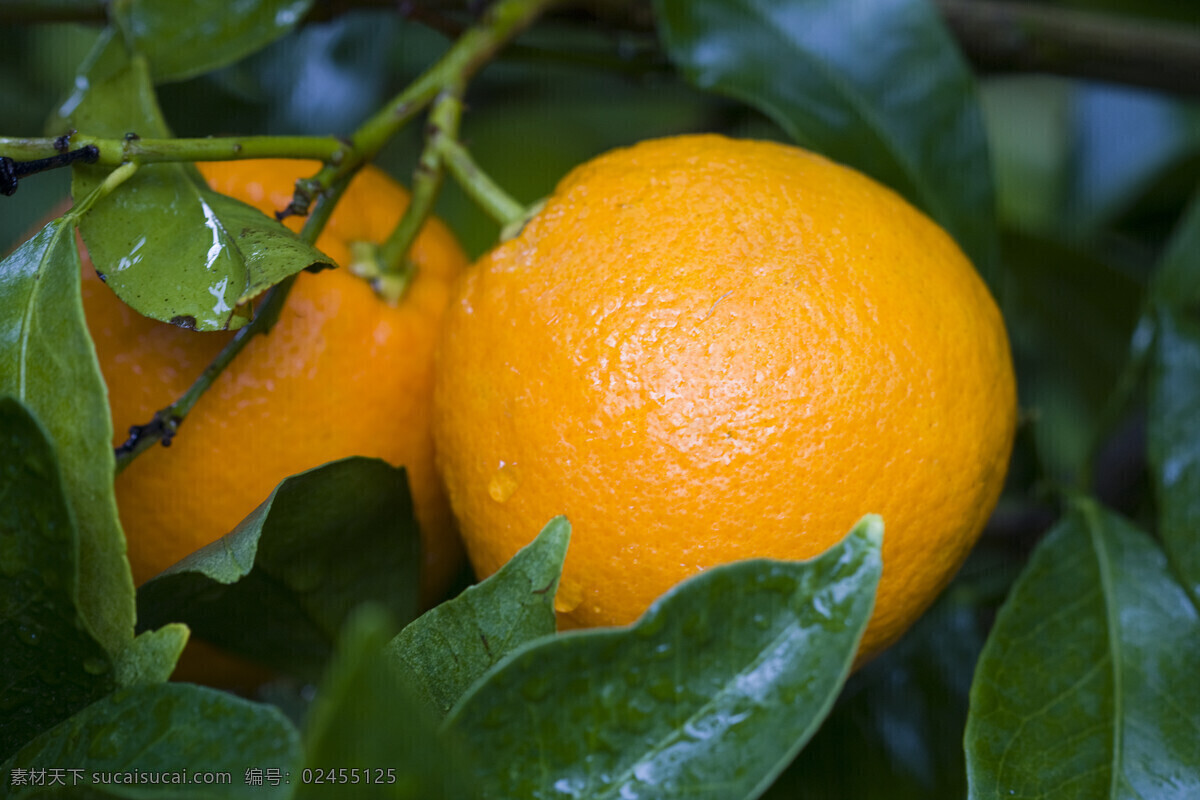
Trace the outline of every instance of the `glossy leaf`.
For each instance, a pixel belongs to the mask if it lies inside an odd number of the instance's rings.
[[[115,20],[137,51],[145,54],[156,82],[179,80],[197,75],[229,64],[260,49],[293,29],[312,7],[312,0],[241,0],[233,4],[225,0],[190,0],[186,4],[174,0],[132,0],[114,4]]]
[[[882,525],[877,517],[867,517],[840,543],[810,562],[746,561],[707,570],[664,595],[631,627],[570,633],[533,642],[510,655],[464,696],[446,720],[448,729],[469,743],[483,797],[692,798],[758,797],[803,746],[830,709],[848,673],[870,613],[881,566]]]
[[[848,680],[838,702],[815,736],[764,796],[764,800],[842,800],[881,797],[891,800],[924,800],[965,797],[967,784],[962,743],[972,674],[986,636],[988,616],[1000,605],[1018,570],[1016,560],[998,553],[994,543],[984,538],[949,588],[898,642],[855,672]]]
[[[329,259],[305,243],[283,225],[247,205],[210,190],[196,169],[189,164],[161,163],[141,166],[136,174],[83,216],[80,228],[93,265],[122,300],[146,316],[202,331],[234,329],[250,321],[250,301],[275,283],[310,266],[331,266]],[[162,138],[170,134],[160,112],[143,56],[126,57],[118,37],[103,37],[76,84],[85,87],[68,99],[60,113],[70,126],[89,135],[119,137],[131,133]],[[76,164],[72,193],[79,200],[101,184],[110,172],[107,168]]]
[[[10,394],[25,404],[47,430],[60,471],[63,489],[78,530],[78,564],[68,569],[77,577],[77,608],[92,635],[114,657],[132,638],[134,619],[134,590],[112,488],[115,464],[111,442],[113,435],[105,388],[84,319],[80,291],[80,266],[72,225],[65,217],[52,221],[0,263],[0,394]]]
[[[797,142],[863,171],[899,192],[947,228],[994,287],[997,250],[994,195],[984,127],[972,76],[933,4],[922,0],[860,0],[850,5],[842,0],[655,0],[659,29],[671,58],[694,85],[746,102],[771,117]]]
[[[293,788],[281,781],[278,786],[247,783],[247,769],[278,769],[281,774],[290,772],[293,784],[300,778],[295,772],[300,759],[299,733],[276,708],[250,702],[219,691],[187,684],[159,684],[121,689],[95,703],[27,745],[0,768],[0,794],[9,800],[71,796],[98,798],[186,797],[190,800],[225,800],[233,798],[289,798]],[[21,783],[21,771],[60,770],[63,781],[74,789]],[[150,775],[158,775],[161,783],[149,785]]]
[[[965,741],[971,798],[1187,798],[1200,796],[1200,684],[1194,679],[1200,658],[1200,615],[1171,573],[1162,552],[1148,536],[1091,501],[1079,501],[1069,515],[1039,544],[999,615],[976,669]]]
[[[1200,325],[1163,307],[1157,317],[1158,327],[1153,357],[1154,366],[1149,389],[1149,457],[1152,477],[1158,496],[1160,536],[1177,575],[1195,602],[1200,602]]]
[[[436,718],[399,678],[387,663],[381,650],[391,636],[395,624],[378,607],[366,606],[350,617],[338,642],[337,654],[323,680],[305,726],[306,766],[326,776],[321,784],[310,782],[297,787],[297,799],[320,797],[451,799],[475,796],[463,791],[461,766],[457,762],[451,746],[438,735]]]
[[[408,625],[387,647],[385,652],[420,697],[440,717],[445,715],[471,684],[515,648],[556,631],[554,600],[570,536],[570,526],[565,517],[558,517],[548,523],[536,539],[520,551],[492,576],[436,607]]]
[[[355,457],[327,464],[284,480],[264,503],[227,536],[198,551],[143,585],[138,592],[139,628],[156,627],[172,622],[185,622],[197,636],[226,649],[302,677],[316,677],[330,656],[337,633],[349,613],[362,602],[379,603],[403,624],[416,616],[419,537],[404,471],[379,460]]]
[[[111,659],[101,644],[90,634],[78,606],[80,541],[48,434],[20,401],[8,395],[0,395],[0,442],[4,456],[0,468],[0,653],[0,709],[5,723],[0,727],[0,758],[5,758],[34,736],[56,724],[112,689],[114,681]]]

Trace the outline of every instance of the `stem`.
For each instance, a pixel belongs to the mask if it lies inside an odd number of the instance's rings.
[[[1130,18],[1028,4],[982,0],[936,0],[939,8],[970,61],[982,70],[1050,73],[1126,84],[1200,97],[1200,37],[1192,29]]]
[[[527,215],[528,209],[510,196],[476,164],[467,149],[456,140],[444,139],[438,144],[444,163],[447,169],[472,199],[490,216],[503,227],[516,223]]]
[[[148,424],[131,426],[128,439],[115,450],[116,470],[118,474],[135,458],[158,442],[168,447],[189,412],[222,372],[256,335],[268,333],[278,320],[297,275],[293,274],[269,289],[257,309],[253,320],[239,330],[182,396],[172,404],[157,412]],[[338,201],[352,178],[353,173],[336,184],[322,197],[300,233],[300,237],[309,244],[315,242]]]
[[[444,140],[452,140],[457,137],[462,110],[461,98],[464,87],[461,83],[442,92],[431,110],[426,142],[414,174],[411,202],[404,215],[389,237],[379,248],[378,255],[382,276],[401,277],[406,285],[411,268],[407,255],[420,230],[431,213],[442,184],[444,174],[440,144]],[[392,293],[403,290],[404,286],[392,287]]]
[[[478,24],[468,29],[438,61],[360,127],[350,138],[351,148],[340,164],[328,164],[312,178],[300,181],[288,213],[305,215],[316,193],[364,162],[373,159],[385,144],[445,89],[463,84],[505,44],[523,30],[547,8],[562,0],[497,0],[487,11]]]
[[[351,145],[338,137],[272,136],[258,136],[221,138],[159,139],[126,138],[110,139],[76,135],[69,138],[69,145],[79,148],[94,146],[99,152],[96,164],[116,166],[129,161],[140,163],[214,161],[265,158],[287,158],[319,160],[336,164],[345,158]],[[32,160],[60,154],[66,142],[64,137],[40,138],[0,137],[0,154],[15,160]]]

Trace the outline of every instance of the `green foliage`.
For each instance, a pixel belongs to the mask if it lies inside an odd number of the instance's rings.
[[[156,83],[188,78],[228,64],[256,51],[292,30],[311,8],[313,0],[244,0],[231,4],[224,0],[192,0],[182,4],[173,0],[119,0],[113,3],[113,18],[132,48],[144,53]]]
[[[289,798],[292,792],[288,784],[252,786],[245,781],[246,768],[277,769],[298,778],[299,736],[292,724],[275,708],[238,699],[226,693],[186,684],[156,684],[117,690],[28,744],[0,767],[0,789],[9,800],[58,797],[103,798],[185,797],[197,800],[222,800],[226,798]],[[41,770],[61,770],[68,789],[23,781],[21,774]],[[164,782],[147,789],[152,777]]]
[[[142,586],[138,592],[139,625],[142,629],[183,621],[199,636],[233,652],[296,675],[313,679],[320,675],[346,618],[361,602],[377,603],[402,624],[416,616],[419,538],[404,471],[378,460],[357,457],[334,462],[287,479],[230,534],[182,560]]]
[[[103,382],[85,324],[80,296],[80,264],[69,217],[52,221],[0,263],[0,392],[19,399],[46,429],[61,476],[62,487],[79,533],[70,535],[78,550],[78,561],[61,567],[63,573],[73,575],[71,592],[89,631],[112,657],[131,639],[134,619],[133,587],[112,489],[115,461],[111,448],[112,430]]]
[[[114,166],[75,164],[73,195],[96,202],[48,223],[0,262],[0,754],[3,797],[63,796],[53,787],[14,783],[15,770],[230,771],[230,785],[73,787],[67,797],[513,796],[660,797],[1182,797],[1200,793],[1195,664],[1200,661],[1200,111],[1176,97],[1062,77],[973,72],[970,34],[944,25],[939,11],[981,7],[916,0],[654,0],[600,13],[591,27],[568,15],[541,23],[467,86],[463,138],[479,165],[525,203],[547,194],[568,169],[601,151],[647,138],[701,130],[798,142],[880,179],[940,221],[971,256],[1006,310],[1023,412],[1010,481],[990,529],[967,568],[903,641],[846,679],[879,573],[878,541],[869,524],[811,563],[753,562],[713,569],[678,587],[632,628],[554,635],[553,599],[570,531],[561,518],[493,577],[417,618],[418,534],[402,469],[354,458],[289,478],[234,532],[143,586],[135,599],[113,495],[113,430],[80,303],[76,224],[108,286],[140,313],[204,330],[235,328],[249,320],[253,297],[285,277],[328,260],[271,218],[209,190],[189,163],[142,163],[124,183],[107,185]],[[7,137],[46,132],[98,138],[316,133],[347,136],[443,55],[444,37],[388,10],[345,13],[310,0],[113,0],[104,26],[4,27],[0,88]],[[189,632],[302,679],[263,691],[291,713],[199,687],[166,684]],[[27,177],[0,217],[5,249],[62,196],[66,172]],[[1165,0],[1064,0],[1032,6],[1052,16],[1068,8],[1190,22],[1195,14]],[[449,184],[438,208],[474,255],[492,246],[498,229]],[[412,125],[374,159],[398,176],[410,172],[424,140]],[[98,3],[0,4],[0,25],[18,9],[98,6]],[[1035,26],[1021,33],[1043,56],[1059,44]],[[246,767],[280,769],[279,785],[253,785]],[[480,19],[418,14],[444,31]],[[1065,497],[1071,508],[1043,539]]]
[[[102,200],[83,217],[80,228],[95,270],[124,301],[146,316],[201,331],[236,329],[250,320],[249,302],[270,286],[308,267],[332,267],[330,260],[276,221],[247,205],[209,189],[195,168],[184,164],[152,164],[141,167],[121,190]],[[128,54],[120,38],[111,32],[101,37],[76,81],[78,89],[59,110],[65,125],[90,132],[93,136],[118,138],[131,134],[144,137],[167,137],[170,133],[158,107],[145,56]],[[77,201],[102,185],[111,170],[101,166],[77,165],[71,190]]]
[[[1078,501],[1064,520],[1038,546],[997,619],[975,674],[965,741],[972,798],[1036,797],[1100,798],[1188,797],[1200,792],[1200,738],[1195,734],[1200,687],[1193,678],[1200,658],[1200,620],[1196,608],[1170,572],[1164,554],[1146,534],[1091,501]]]
[[[468,742],[484,797],[562,796],[594,798],[641,797],[757,797],[807,741],[828,712],[849,671],[870,612],[881,569],[882,522],[868,516],[826,554],[806,562],[748,561],[709,569],[662,596],[633,627],[579,632],[531,642],[506,658],[458,702],[446,721],[448,729]]]
[[[462,770],[453,746],[437,734],[437,718],[399,678],[382,650],[395,626],[378,607],[366,606],[348,620],[338,644],[338,653],[324,680],[306,726],[307,766],[315,776],[297,788],[297,798],[327,797],[449,799],[465,796]]]
[[[5,758],[33,736],[64,719],[113,688],[112,661],[102,645],[89,631],[79,607],[79,537],[48,434],[18,399],[0,395],[0,439],[7,456],[0,477],[0,559],[0,651],[5,654],[0,666],[0,706],[6,722],[0,730],[0,758]]]
[[[387,646],[389,657],[413,688],[440,719],[473,683],[513,650],[526,643],[556,633],[554,601],[570,535],[570,525],[562,516],[551,521],[531,544],[521,550],[494,575],[431,610],[404,628]]]

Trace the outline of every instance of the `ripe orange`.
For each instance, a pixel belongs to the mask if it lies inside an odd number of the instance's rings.
[[[267,336],[255,337],[194,407],[169,448],[155,447],[141,455],[116,478],[116,492],[135,582],[140,584],[196,549],[228,533],[287,476],[351,455],[374,456],[407,468],[423,543],[422,596],[426,605],[440,598],[461,566],[462,548],[434,467],[430,419],[434,345],[453,279],[466,264],[466,257],[448,230],[436,219],[425,226],[412,251],[417,273],[398,304],[383,302],[366,282],[343,269],[299,274],[278,323]],[[85,259],[83,305],[108,389],[117,444],[131,425],[148,422],[155,412],[179,398],[233,334],[193,332],[140,316],[102,285]],[[352,241],[382,242],[407,207],[409,193],[377,169],[367,167],[353,181],[316,245],[340,265],[348,264]],[[295,179],[314,173],[319,164],[295,161],[243,161],[199,165],[211,186],[269,213],[288,205]],[[292,218],[287,223],[298,229],[303,220]]]
[[[571,172],[519,237],[501,245],[468,271],[446,319],[435,391],[434,429],[439,464],[474,567],[482,577],[494,572],[556,514],[567,514],[574,528],[557,602],[561,627],[628,624],[671,585],[707,567],[751,557],[807,559],[832,546],[868,511],[884,518],[883,575],[859,660],[889,645],[914,621],[962,563],[999,497],[1015,432],[1015,384],[1005,327],[992,297],[961,251],[941,229],[891,191],[861,174],[795,147],[704,135],[659,139],[605,154]]]

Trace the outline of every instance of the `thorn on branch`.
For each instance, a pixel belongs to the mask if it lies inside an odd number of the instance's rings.
[[[115,449],[115,458],[129,457],[148,446],[157,440],[165,447],[169,447],[183,420],[180,416],[171,413],[169,408],[156,412],[154,418],[148,423],[144,425],[134,425],[129,428],[129,435],[125,442]]]
[[[320,184],[312,179],[301,179],[296,182],[293,198],[287,207],[275,213],[276,220],[281,222],[291,216],[299,216],[304,217],[308,215],[312,204],[320,193],[321,189]]]
[[[57,155],[41,159],[19,162],[7,157],[0,157],[0,194],[11,197],[17,190],[20,178],[41,172],[69,165],[77,161],[85,163],[94,163],[99,160],[100,152],[96,146],[89,145],[73,151],[63,152]],[[61,137],[55,142],[56,147],[66,137]]]

